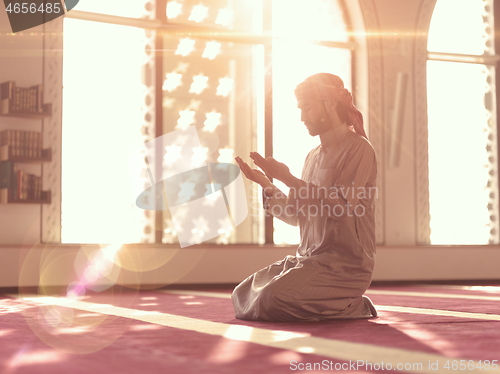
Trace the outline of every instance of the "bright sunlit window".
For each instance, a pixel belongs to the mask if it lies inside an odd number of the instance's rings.
[[[428,66],[429,134],[429,175],[431,230],[431,244],[488,244],[490,237],[490,193],[496,193],[489,187],[491,164],[489,160],[488,144],[493,143],[489,138],[495,133],[490,127],[492,113],[485,110],[484,97],[491,89],[488,83],[492,71],[483,65],[451,62],[429,61]]]
[[[78,2],[78,3],[74,9],[77,10],[111,15],[124,17],[137,18],[144,17],[147,0],[131,0],[127,1],[119,0],[83,0]]]
[[[301,116],[294,93],[296,86],[310,75],[321,72],[331,73],[340,76],[349,90],[351,90],[351,53],[349,48],[335,48],[309,44],[304,40],[315,40],[347,42],[348,36],[341,10],[336,1],[317,0],[305,2],[291,2],[283,0],[274,0],[273,5],[273,34],[280,36],[288,36],[289,39],[277,40],[273,44],[273,157],[289,166],[293,175],[300,177],[305,159],[309,151],[319,145],[319,137],[311,137],[300,120]],[[296,244],[300,241],[299,229],[274,218],[274,244]],[[273,182],[284,192],[288,193],[288,188],[280,181]],[[297,28],[297,23],[303,26]]]
[[[486,244],[498,242],[498,233],[496,228],[497,206],[497,140],[495,109],[495,67],[477,63],[464,63],[458,55],[455,61],[440,61],[436,58],[427,64],[428,112],[429,179],[431,244]],[[428,47],[430,51],[476,55],[494,54],[492,37],[485,34],[487,27],[488,12],[492,12],[492,1],[475,0],[463,1],[438,0],[430,29]],[[469,61],[475,61],[472,55]]]
[[[215,37],[207,39],[191,35],[187,38],[173,34],[162,34],[162,52],[164,76],[163,89],[163,134],[195,128],[202,146],[194,151],[196,160],[201,166],[205,163],[235,163],[234,157],[239,156],[247,160],[250,151],[255,149],[256,138],[260,137],[256,130],[257,124],[262,119],[257,112],[264,102],[263,92],[259,88],[264,79],[263,58],[257,51],[263,48],[251,43],[229,42]],[[211,212],[193,208],[198,201],[205,206],[216,206],[217,194],[206,193],[211,186],[184,185],[185,196],[194,196],[199,188],[205,188],[203,199],[188,201],[184,205],[162,211],[163,232],[162,243],[173,244],[181,241],[196,242],[203,237],[203,242],[212,244],[255,243],[262,242],[263,232],[258,223],[263,220],[261,204],[257,205],[256,212],[250,210],[256,194],[251,182],[244,180],[248,204],[242,204],[244,197],[236,195],[235,184],[227,180],[213,183],[224,188],[229,209],[223,208],[221,217],[215,216],[213,207]],[[259,33],[259,20],[263,16],[260,1],[213,1],[183,0],[182,13],[178,12],[180,2],[171,0],[167,4],[166,10],[169,23],[181,24],[185,27],[216,27],[221,30],[231,30],[226,36],[236,34],[255,25],[255,32]],[[170,165],[163,164],[164,173],[169,173],[174,163]],[[234,224],[239,216],[243,216],[242,222]],[[196,209],[197,218],[190,217]],[[260,68],[261,74],[251,74]],[[212,164],[210,174],[214,172]]]
[[[62,243],[120,243],[140,242],[143,226],[139,223],[144,211],[136,206],[132,197],[128,166],[128,160],[132,151],[141,145],[141,126],[143,122],[140,104],[144,102],[144,92],[141,78],[144,50],[144,30],[130,27],[70,19],[66,18],[64,22],[63,118],[62,179]]]
[[[488,41],[487,26],[484,21],[483,17],[489,13],[492,14],[492,1],[476,0],[467,0],[463,1],[451,0],[438,0],[435,6],[429,31],[428,50],[434,52],[441,52],[461,54],[481,55],[487,51],[486,44]]]

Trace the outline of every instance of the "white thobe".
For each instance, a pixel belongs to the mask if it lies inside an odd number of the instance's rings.
[[[286,196],[280,190],[275,190],[272,196],[265,199],[265,209],[274,216],[292,225],[299,225],[301,240],[295,256],[289,256],[256,272],[237,286],[232,295],[236,318],[248,320],[274,321],[315,320],[350,318],[369,318],[377,314],[370,300],[363,295],[371,282],[375,257],[374,201],[376,197],[377,164],[373,148],[366,138],[350,131],[345,124],[322,134],[322,143],[308,154],[302,172],[303,187]]]

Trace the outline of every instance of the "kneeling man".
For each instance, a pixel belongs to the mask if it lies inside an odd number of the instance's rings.
[[[289,224],[299,226],[301,239],[295,256],[289,256],[256,272],[237,286],[232,295],[236,318],[247,320],[276,321],[320,320],[376,317],[377,313],[370,299],[363,295],[371,283],[375,257],[374,202],[376,195],[377,162],[374,151],[364,132],[362,115],[354,105],[352,96],[338,76],[321,72],[310,77],[296,87],[295,92],[301,112],[301,117],[311,136],[320,136],[321,144],[310,152],[306,158],[301,179],[294,177],[287,166],[271,158],[264,158],[254,151],[250,155],[254,163],[264,171],[253,169],[240,158],[235,158],[245,176],[263,187],[264,195],[264,207],[267,212]],[[277,179],[291,188],[288,197],[271,183],[270,179]]]

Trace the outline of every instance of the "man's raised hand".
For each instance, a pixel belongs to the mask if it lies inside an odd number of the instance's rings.
[[[283,163],[277,161],[271,157],[263,158],[259,153],[255,152],[251,152],[250,156],[256,165],[260,167],[264,172],[268,178],[276,179],[285,183],[293,177],[289,170],[288,166]]]
[[[272,187],[272,184],[266,175],[259,170],[250,168],[250,166],[246,163],[239,157],[236,157],[235,159],[243,173],[248,179],[260,185],[264,188]]]

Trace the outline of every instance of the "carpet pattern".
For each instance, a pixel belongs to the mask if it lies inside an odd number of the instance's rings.
[[[177,373],[181,374],[202,373],[282,373],[299,372],[316,373],[353,371],[359,373],[388,372],[447,373],[500,373],[500,315],[498,311],[500,287],[427,286],[373,287],[367,293],[380,312],[376,319],[290,323],[251,322],[235,320],[229,290],[191,290],[111,291],[89,294],[77,300],[60,297],[39,297],[32,295],[3,295],[0,299],[0,373],[83,373]]]

